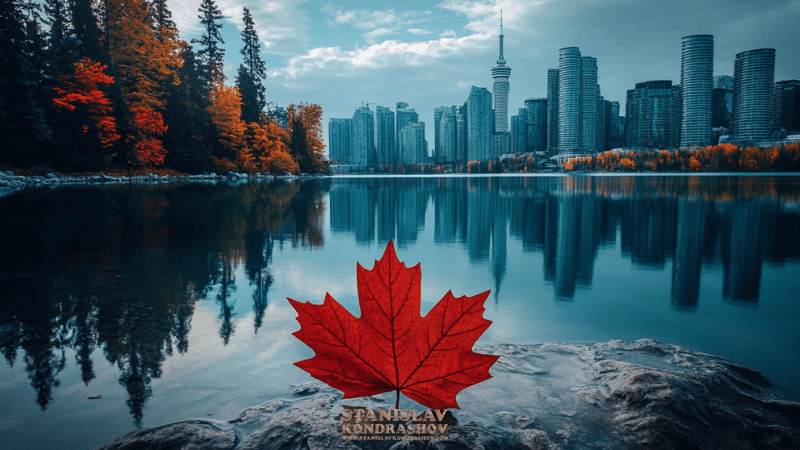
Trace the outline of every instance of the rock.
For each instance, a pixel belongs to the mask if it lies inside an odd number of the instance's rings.
[[[636,449],[715,449],[800,448],[800,404],[785,400],[764,375],[721,358],[646,339],[633,342],[613,341],[598,344],[478,345],[475,351],[501,355],[491,370],[493,378],[458,395],[460,410],[449,410],[444,422],[449,423],[444,440],[417,441],[344,441],[339,430],[343,405],[340,392],[316,381],[287,387],[285,398],[249,409],[228,424],[241,439],[241,449],[269,448],[278,450],[311,449],[370,449],[391,450],[414,449]],[[131,433],[115,441],[120,447],[126,440],[137,445],[129,448],[159,448],[166,447],[216,449],[230,448],[224,439],[202,447],[181,446],[174,436],[186,434],[189,427],[202,427],[202,433],[227,433],[209,423],[189,421]],[[394,393],[345,401],[348,407],[382,409],[394,404]]]
[[[150,429],[133,431],[124,435],[117,439],[98,448],[98,450],[133,450],[166,449],[197,450],[222,450],[233,449],[236,445],[236,436],[233,431],[221,429],[211,422],[205,421],[188,421]]]
[[[51,179],[57,179],[58,177],[53,173],[47,173],[46,176],[46,178]]]
[[[92,400],[97,399],[101,399],[102,397],[102,395],[96,394],[94,395],[89,395],[87,398],[87,399]]]

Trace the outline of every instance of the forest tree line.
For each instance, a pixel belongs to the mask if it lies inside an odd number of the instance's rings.
[[[652,172],[800,172],[800,144],[778,145],[771,147],[740,147],[736,145],[723,143],[698,149],[663,150],[614,152],[608,151],[591,156],[572,158],[566,161],[562,165],[566,171]]]
[[[265,112],[267,104],[263,81],[267,75],[253,18],[248,9],[243,7],[242,63],[238,68],[233,85],[229,85],[223,71],[224,50],[221,32],[223,16],[213,0],[201,0],[198,13],[203,33],[200,39],[187,42],[181,39],[166,0],[44,0],[41,4],[31,0],[7,0],[0,3],[0,134],[5,142],[0,147],[0,166],[15,168],[43,167],[70,172],[171,170],[190,173],[239,171],[300,174],[328,172],[322,133],[322,109],[318,104],[301,103],[289,105],[282,121]]]

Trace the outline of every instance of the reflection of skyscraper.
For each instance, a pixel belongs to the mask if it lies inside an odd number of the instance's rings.
[[[508,119],[508,108],[509,80],[511,69],[505,62],[503,48],[503,38],[504,40],[502,21],[501,15],[499,42],[499,57],[496,64],[492,69],[492,76],[494,80],[493,91],[494,103],[495,125],[494,132],[504,132],[508,131],[509,124]]]
[[[489,178],[471,178],[467,180],[467,202],[468,220],[467,224],[468,234],[468,251],[470,260],[484,261],[489,259],[492,220],[493,222],[491,207],[492,202],[491,195],[488,185]]]
[[[682,109],[681,147],[705,146],[711,144],[712,134],[711,126],[712,112],[712,82],[714,58],[714,41],[712,35],[693,35],[682,38],[681,92],[683,104]]]
[[[698,304],[703,257],[704,244],[703,240],[707,211],[705,200],[694,200],[682,198],[678,200],[677,218],[678,216],[677,235],[673,260],[671,293],[672,307],[678,310],[693,310],[697,308]]]
[[[774,89],[775,49],[756,49],[737,54],[734,64],[733,119],[732,132],[736,140],[746,145],[757,145],[761,142],[769,140],[773,127],[773,113],[772,104]]]
[[[763,257],[768,231],[768,218],[776,215],[772,203],[740,202],[727,204],[723,212],[726,217],[727,226],[722,235],[723,283],[723,298],[727,301],[732,301],[736,304],[745,306],[758,301],[763,261]]]

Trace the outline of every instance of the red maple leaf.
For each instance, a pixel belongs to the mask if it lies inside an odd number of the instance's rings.
[[[327,293],[322,306],[288,299],[297,312],[301,329],[292,334],[315,351],[315,357],[294,363],[315,378],[344,392],[344,398],[363,397],[396,390],[398,403],[400,392],[428,408],[458,408],[456,394],[465,388],[491,378],[488,370],[499,357],[472,352],[472,346],[492,322],[483,318],[484,303],[490,291],[470,297],[455,298],[450,290],[424,318],[420,315],[421,273],[419,264],[408,269],[399,259],[390,240],[382,258],[369,270],[357,265],[358,292],[361,317],[357,319]]]

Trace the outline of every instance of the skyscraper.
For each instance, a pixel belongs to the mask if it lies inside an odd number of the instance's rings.
[[[558,76],[558,93],[559,97],[558,110],[558,152],[579,152],[581,141],[581,105],[581,74],[582,64],[580,50],[576,47],[569,47],[560,49]]]
[[[681,147],[705,146],[711,144],[712,136],[712,98],[714,51],[714,41],[712,35],[694,35],[682,37],[682,57],[681,74],[682,104]]]
[[[553,151],[558,149],[558,132],[559,102],[559,73],[558,69],[548,69],[547,76],[547,98],[548,102],[547,121],[547,149]]]
[[[351,137],[352,119],[346,118],[331,118],[329,122],[329,135],[328,133],[330,151],[329,158],[340,163],[350,163]]]
[[[456,129],[456,107],[452,106],[441,116],[439,128],[439,154],[437,159],[437,163],[450,164],[455,162],[457,140]]]
[[[774,89],[775,55],[775,49],[765,48],[742,52],[736,55],[734,63],[733,122],[732,131],[736,141],[750,145],[769,140],[773,125],[773,109],[772,104]]]
[[[414,108],[409,108],[407,102],[397,102],[396,107],[396,125],[395,129],[396,137],[396,147],[399,153],[399,134],[401,130],[411,123],[415,123],[419,122],[419,117]],[[400,156],[398,153],[398,159]]]
[[[547,112],[548,102],[546,98],[530,98],[525,101],[526,145],[525,152],[543,152],[547,150]]]
[[[388,107],[376,106],[376,162],[379,167],[396,163],[395,140],[395,122],[394,113]]]
[[[668,80],[659,80],[636,83],[635,88],[627,91],[626,108],[626,115],[628,122],[626,133],[626,146],[631,147],[642,147],[664,149],[669,149],[679,145],[680,115],[680,100],[673,90],[672,81]]]
[[[733,90],[733,76],[722,75],[713,77],[713,81],[714,85],[712,93],[712,128],[730,128],[732,120]]]
[[[784,130],[791,135],[800,132],[800,80],[783,80],[775,83],[773,98],[773,128],[776,130]]]
[[[492,140],[492,94],[485,88],[472,86],[467,102],[468,106],[467,129],[467,161],[476,161],[483,162],[487,161],[491,158]]]
[[[517,154],[526,152],[526,137],[527,133],[526,112],[526,108],[519,108],[517,115],[511,117],[511,137],[512,153]]]
[[[505,132],[509,130],[508,111],[509,80],[511,69],[505,62],[503,50],[503,41],[502,10],[501,15],[499,42],[499,57],[496,64],[492,69],[492,76],[494,80],[493,88],[494,98],[494,107],[495,121],[494,132]]]
[[[441,150],[440,145],[440,122],[443,115],[447,112],[451,111],[451,107],[447,106],[441,106],[434,109],[434,161],[439,161],[440,157]]]
[[[599,94],[597,61],[595,57],[583,56],[581,58],[581,133],[581,150],[585,152],[595,152],[599,150],[600,136],[601,135],[598,131],[598,104]]]
[[[427,149],[425,138],[425,128],[424,123],[409,123],[398,133],[400,146],[399,151],[400,164],[421,164],[426,163]]]
[[[351,146],[351,164],[356,165],[363,165],[370,166],[375,164],[374,133],[374,112],[367,106],[363,106],[356,109],[353,116],[352,123]]]

